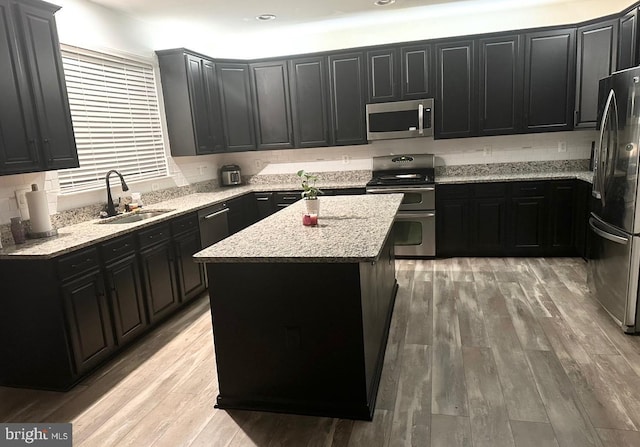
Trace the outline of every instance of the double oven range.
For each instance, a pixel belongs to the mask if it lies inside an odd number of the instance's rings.
[[[434,154],[416,154],[414,155],[397,155],[378,157],[373,158],[373,172],[372,179],[366,185],[366,194],[391,193],[404,193],[404,198],[395,219],[393,230],[395,242],[395,255],[399,257],[432,257],[436,255],[435,214],[435,189]]]

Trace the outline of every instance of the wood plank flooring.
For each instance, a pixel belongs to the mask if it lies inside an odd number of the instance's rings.
[[[375,414],[372,422],[242,411],[221,411],[213,408],[217,385],[208,300],[205,296],[67,393],[0,388],[0,422],[73,422],[75,446],[268,447],[273,446],[456,447],[527,447],[640,446],[640,337],[624,335],[587,291],[585,261],[572,258],[456,258],[441,260],[397,260],[397,277],[400,285],[393,316]]]

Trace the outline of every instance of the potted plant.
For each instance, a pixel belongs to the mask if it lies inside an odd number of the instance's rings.
[[[300,169],[297,174],[301,179],[301,185],[303,189],[301,195],[304,200],[308,214],[317,216],[319,213],[319,204],[318,195],[324,193],[314,185],[318,178],[316,175],[310,174]]]

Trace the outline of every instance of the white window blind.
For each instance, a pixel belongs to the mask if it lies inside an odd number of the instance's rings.
[[[129,181],[167,176],[167,167],[153,66],[147,63],[64,45],[61,50],[80,167],[58,171],[61,194],[105,187],[104,176],[111,169],[116,169]]]

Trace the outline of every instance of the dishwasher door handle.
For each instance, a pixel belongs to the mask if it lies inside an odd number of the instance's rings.
[[[210,214],[203,217],[204,220],[207,220],[215,217],[229,212],[229,208],[226,208],[221,210]]]

